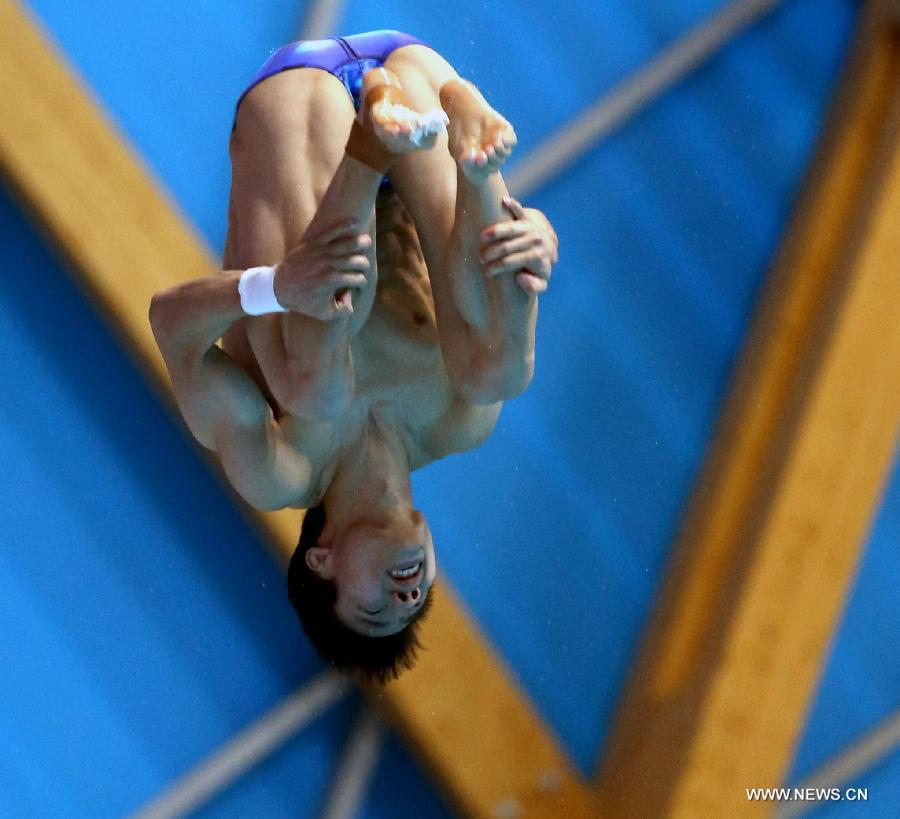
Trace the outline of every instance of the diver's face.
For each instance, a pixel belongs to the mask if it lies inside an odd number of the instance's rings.
[[[417,510],[386,523],[376,524],[359,524],[346,531],[340,541],[323,550],[324,554],[313,568],[320,576],[332,580],[337,587],[336,615],[347,627],[366,636],[379,637],[394,634],[405,628],[411,617],[422,607],[436,575],[436,565],[431,533],[423,516]],[[319,546],[309,552],[319,551]]]

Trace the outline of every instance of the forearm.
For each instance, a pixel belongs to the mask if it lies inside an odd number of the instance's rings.
[[[200,357],[215,344],[233,323],[246,315],[242,307],[238,287],[238,282],[243,271],[231,270],[214,275],[182,283],[155,294],[150,304],[150,322],[159,347],[164,356],[173,351],[188,351]]]

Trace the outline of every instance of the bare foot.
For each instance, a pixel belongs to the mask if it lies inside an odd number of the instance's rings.
[[[397,155],[417,150],[429,149],[434,146],[439,135],[446,132],[447,117],[440,109],[424,113],[413,110],[396,75],[388,69],[382,67],[368,71],[363,80],[362,95],[364,102],[359,115],[361,124],[365,126],[367,117],[374,134],[391,154]]]
[[[518,142],[514,130],[510,123],[488,104],[476,87],[465,80],[455,79],[446,83],[440,90],[441,104],[449,116],[449,150],[464,174],[473,184],[481,184],[498,171]]]

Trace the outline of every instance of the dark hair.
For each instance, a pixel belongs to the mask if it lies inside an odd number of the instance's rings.
[[[320,577],[307,566],[305,557],[308,550],[316,545],[325,522],[324,508],[321,504],[308,510],[304,518],[298,545],[291,559],[288,571],[288,596],[309,639],[320,655],[336,669],[350,673],[368,682],[386,683],[414,666],[420,644],[417,633],[421,620],[432,606],[434,590],[432,586],[424,603],[403,630],[395,634],[381,637],[370,637],[359,633],[344,625],[337,617],[334,607],[337,597],[337,589],[334,583]]]

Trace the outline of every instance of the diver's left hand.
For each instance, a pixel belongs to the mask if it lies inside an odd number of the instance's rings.
[[[537,295],[546,291],[553,267],[558,259],[558,238],[552,226],[541,211],[524,207],[510,196],[503,199],[503,205],[514,216],[513,220],[496,223],[484,229],[481,234],[480,259],[487,278],[514,271],[516,282],[525,293]]]

